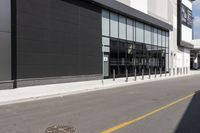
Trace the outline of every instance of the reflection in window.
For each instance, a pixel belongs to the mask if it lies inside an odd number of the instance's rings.
[[[147,44],[151,44],[151,27],[147,25],[145,25],[145,43]]]
[[[111,25],[111,37],[118,38],[118,15],[114,13],[110,13],[110,17],[111,21],[110,19]]]
[[[162,47],[166,47],[166,36],[165,31],[162,31]]]
[[[109,48],[109,73],[112,74],[113,70],[115,70],[116,76],[125,74],[125,69],[127,68],[129,73],[132,74],[134,73],[134,68],[137,72],[137,74],[141,75],[141,70],[144,69],[144,72],[148,72],[149,67],[154,73],[156,69],[158,72],[160,67],[164,71],[168,71],[169,67],[169,32],[151,26],[134,20],[121,15],[104,10],[102,10],[102,43],[103,47]]]
[[[169,32],[166,32],[166,47],[169,47]]]
[[[110,31],[109,27],[110,29],[109,24],[109,12],[110,11],[102,10],[102,35],[107,36],[109,36],[109,29]]]
[[[154,40],[153,38],[154,42],[152,43],[155,45],[158,45],[158,31],[155,27],[154,29],[153,36]]]
[[[133,41],[133,35],[134,37],[133,32],[134,28],[133,25],[133,21],[131,19],[127,19],[127,40]]]
[[[119,38],[122,39],[126,39],[126,18],[122,16],[119,16]]]
[[[142,42],[143,44],[144,40],[144,35],[143,24],[139,22],[136,22],[136,42]]]
[[[162,34],[161,30],[158,30],[158,46],[162,46]]]

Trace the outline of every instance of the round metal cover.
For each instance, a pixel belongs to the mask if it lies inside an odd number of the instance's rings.
[[[75,128],[71,126],[66,126],[60,125],[62,126],[52,126],[46,129],[45,132],[46,133],[75,133]]]

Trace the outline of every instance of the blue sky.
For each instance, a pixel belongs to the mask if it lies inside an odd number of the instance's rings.
[[[193,2],[193,9],[194,23],[194,38],[196,39],[200,39],[200,0],[195,0],[197,1]]]

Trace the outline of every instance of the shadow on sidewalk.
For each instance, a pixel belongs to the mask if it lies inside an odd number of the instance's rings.
[[[191,101],[181,120],[176,129],[174,132],[175,133],[200,133],[200,91],[199,91],[197,92],[196,92]]]

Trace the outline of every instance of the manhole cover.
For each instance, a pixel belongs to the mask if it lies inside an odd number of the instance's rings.
[[[52,126],[46,129],[45,132],[46,133],[75,133],[75,128],[71,126],[62,126],[64,125],[60,126],[59,125],[57,126]]]

